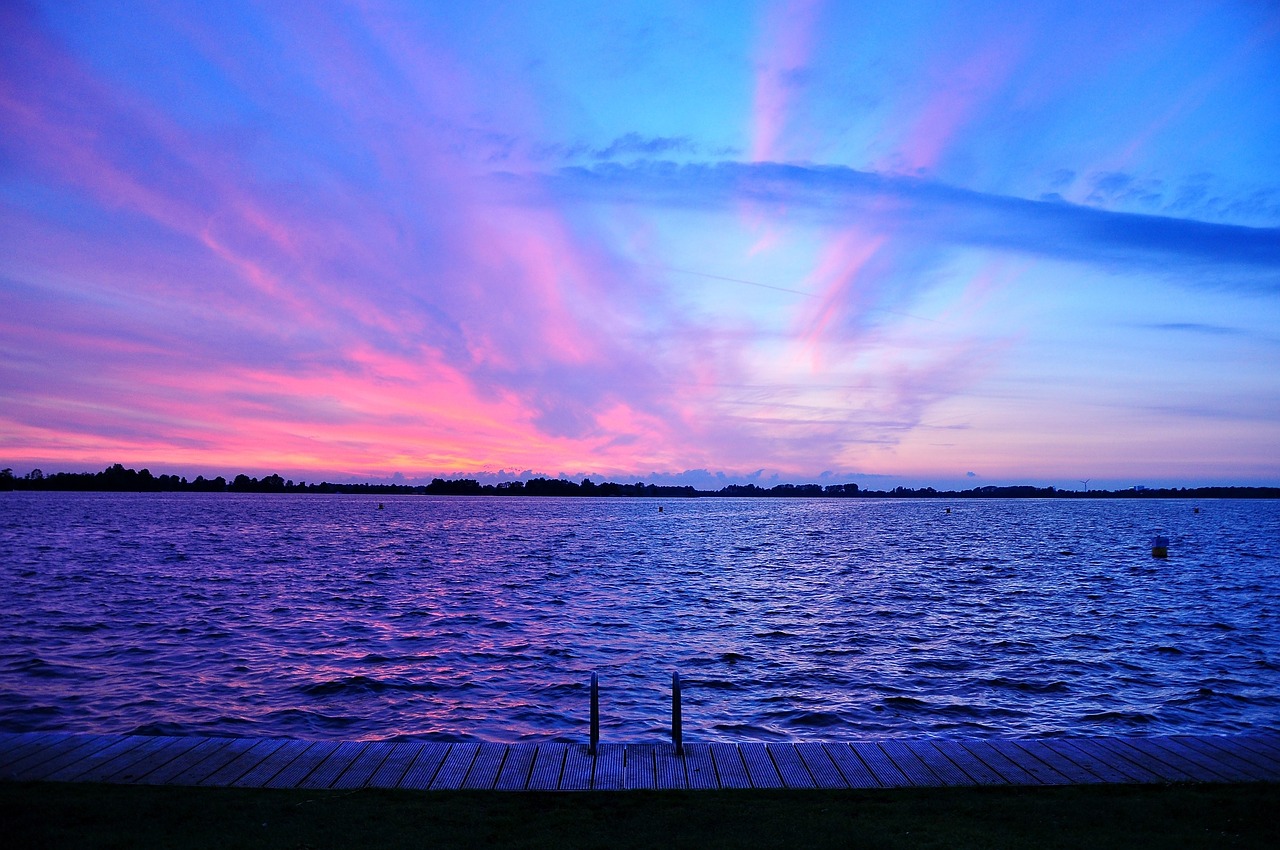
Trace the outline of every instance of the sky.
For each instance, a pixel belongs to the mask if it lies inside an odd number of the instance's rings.
[[[866,488],[1027,484],[1060,488],[1280,484],[1280,6],[1270,2],[621,2],[3,2],[0,18],[0,467],[91,472],[111,463],[191,476],[277,473],[301,480],[564,477],[717,487],[730,483],[857,483]]]

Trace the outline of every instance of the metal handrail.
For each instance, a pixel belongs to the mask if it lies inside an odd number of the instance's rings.
[[[676,755],[683,755],[682,715],[681,704],[681,680],[678,672],[672,672],[672,719],[671,726],[672,742]]]
[[[677,670],[672,672],[671,730],[672,744],[676,755],[683,756],[682,699],[682,687],[680,675]],[[590,741],[588,751],[589,755],[596,755],[600,738],[599,683],[598,673],[592,672],[590,683]]]
[[[593,672],[591,676],[590,691],[590,744],[588,752],[592,755],[596,754],[600,736],[599,695],[598,674]]]

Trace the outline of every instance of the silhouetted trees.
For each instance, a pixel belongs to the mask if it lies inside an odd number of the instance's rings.
[[[698,490],[691,486],[643,484],[597,483],[585,477],[581,483],[563,479],[534,478],[485,485],[474,479],[434,479],[427,485],[376,483],[296,483],[275,473],[259,479],[240,473],[228,483],[221,475],[210,480],[199,474],[193,481],[171,474],[154,475],[146,468],[136,471],[117,463],[98,473],[45,473],[36,468],[20,478],[11,468],[0,469],[0,490],[151,492],[314,493],[331,494],[570,497],[654,497],[677,498],[708,497],[867,498],[939,498],[958,499],[1005,498],[1057,498],[1080,499],[1117,498],[1155,499],[1164,498],[1280,498],[1280,487],[1134,488],[1116,491],[1099,490],[1071,491],[1025,485],[1001,486],[987,485],[963,491],[939,491],[931,487],[915,489],[899,486],[889,491],[863,490],[856,484],[779,484],[765,489],[755,484],[729,485],[715,491]]]

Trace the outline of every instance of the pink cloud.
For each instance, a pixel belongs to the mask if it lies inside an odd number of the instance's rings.
[[[811,58],[814,30],[822,3],[818,0],[785,0],[770,7],[763,17],[761,47],[756,62],[755,87],[752,114],[751,160],[757,162],[785,159],[780,139],[785,129],[795,97],[796,79]]]
[[[908,117],[899,116],[894,126],[886,128],[886,132],[897,137],[892,153],[876,166],[877,170],[916,173],[934,170],[967,123],[988,106],[993,96],[1007,85],[1026,52],[1026,33],[1007,31],[990,40],[961,61],[934,65],[926,76],[932,83],[929,98]]]
[[[816,357],[816,350],[823,342],[837,318],[854,314],[867,306],[874,297],[874,288],[863,281],[863,287],[859,287],[859,276],[867,265],[885,245],[888,238],[885,234],[868,234],[860,229],[852,229],[829,241],[818,264],[809,277],[808,285],[817,290],[819,299],[817,307],[808,319],[802,337],[812,356]]]
[[[0,420],[11,453],[97,463],[138,456],[207,465],[320,467],[355,472],[561,466],[620,470],[674,462],[682,442],[670,433],[689,417],[655,376],[665,370],[662,354],[638,349],[625,331],[646,332],[636,317],[642,292],[609,254],[582,238],[556,210],[495,206],[477,195],[463,162],[418,129],[420,112],[456,110],[453,86],[415,86],[426,102],[369,101],[342,80],[362,63],[336,31],[325,32],[317,72],[354,121],[388,124],[368,142],[381,168],[373,184],[347,184],[316,199],[278,190],[232,151],[222,151],[84,72],[58,48],[29,34],[32,64],[56,70],[58,88],[80,104],[67,110],[44,89],[5,91],[0,107],[16,119],[9,144],[118,227],[120,209],[141,218],[153,232],[128,244],[78,233],[71,222],[38,221],[34,212],[8,208],[4,220],[34,237],[19,253],[35,287],[66,280],[50,298],[76,318],[71,329],[50,333],[51,313],[29,335],[7,328],[6,343],[35,352],[30,371],[46,381],[9,384],[8,394],[24,393]],[[140,166],[110,136],[122,121],[169,165],[161,175]],[[408,219],[389,213],[404,202],[390,190],[413,194]],[[67,372],[66,362],[94,362],[93,374]],[[410,64],[414,79],[432,79],[432,67]],[[106,300],[107,310],[84,309],[84,303]],[[202,202],[189,201],[193,183]]]

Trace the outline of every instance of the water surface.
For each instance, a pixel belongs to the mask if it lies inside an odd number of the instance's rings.
[[[0,728],[375,739],[583,740],[590,672],[600,673],[605,739],[657,740],[668,734],[670,671],[683,676],[686,739],[759,740],[1205,733],[1275,728],[1280,706],[1280,501],[645,499],[458,498],[294,495],[0,493]],[[1157,530],[1171,539],[1169,560],[1154,560],[1146,544]]]

